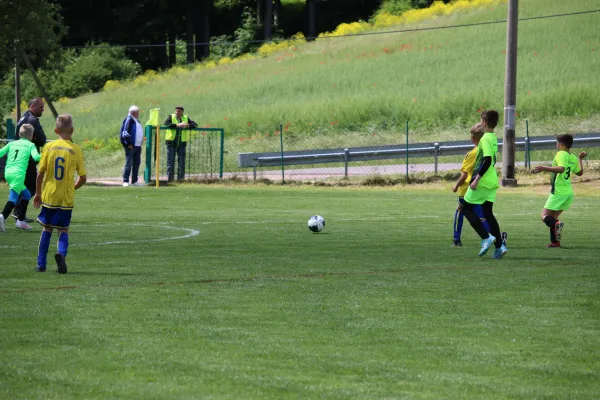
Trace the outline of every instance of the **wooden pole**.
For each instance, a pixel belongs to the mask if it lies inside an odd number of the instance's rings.
[[[160,187],[159,186],[160,160],[160,126],[157,125],[156,128],[156,165],[155,163],[156,188]]]
[[[15,44],[15,94],[16,116],[16,120],[19,121],[21,117],[21,107],[20,86],[20,70],[18,52],[17,48],[18,46],[18,42],[16,39]]]
[[[33,78],[41,92],[54,117],[54,118],[58,118],[58,114],[51,101],[45,89],[36,73],[34,68],[25,52],[21,49],[20,49],[22,57],[31,73]]]
[[[502,186],[516,186],[517,182],[515,175],[515,151],[516,99],[517,55],[518,23],[518,0],[509,0],[508,7],[507,38],[505,85],[504,118],[504,136],[502,157]]]

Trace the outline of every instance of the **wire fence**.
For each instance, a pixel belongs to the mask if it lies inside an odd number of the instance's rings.
[[[285,125],[281,125],[271,132],[245,137],[226,135],[222,128],[198,128],[190,131],[190,138],[183,149],[169,149],[165,140],[165,127],[161,129],[157,149],[156,142],[157,133],[154,127],[146,127],[138,180],[155,185],[157,177],[160,184],[172,181],[202,182],[217,181],[221,179],[283,183],[293,181],[314,181],[356,179],[386,176],[395,179],[405,179],[409,177],[456,174],[464,156],[472,146],[466,129],[451,133],[446,137],[442,134],[434,135],[440,141],[433,141],[431,135],[425,135],[409,123],[403,131],[393,130],[378,132],[369,131],[340,134],[303,134],[288,132]],[[121,184],[125,156],[119,145],[112,151],[95,150],[89,146],[83,146],[88,180],[104,184]],[[533,143],[527,150],[523,143],[529,135],[530,124],[524,121],[523,128],[518,130],[515,158],[517,167],[530,168],[532,163],[541,162],[550,163],[555,154],[553,137],[548,133],[564,133],[562,126],[553,132],[534,130],[531,140],[539,140],[545,135],[546,142],[543,146]],[[600,145],[600,133],[574,135],[576,139],[574,147],[588,150],[588,160],[600,160],[600,148],[590,142],[579,142],[580,139],[597,139]],[[0,179],[3,175],[5,157],[0,162]],[[180,162],[178,153],[184,154],[185,162]],[[7,141],[0,140],[0,149]],[[502,162],[501,151],[497,161]],[[327,156],[327,162],[323,162],[323,155]],[[173,157],[169,163],[169,151]],[[464,140],[455,141],[458,136]]]

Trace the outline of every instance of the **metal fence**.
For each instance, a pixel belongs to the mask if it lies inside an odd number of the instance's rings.
[[[253,178],[257,179],[257,168],[262,167],[279,167],[283,170],[284,166],[331,163],[344,163],[344,177],[348,177],[348,169],[349,163],[367,161],[403,159],[407,162],[411,158],[429,157],[434,159],[434,171],[437,175],[439,156],[463,155],[473,148],[473,144],[469,141],[417,143],[401,145],[324,149],[297,151],[261,153],[238,153],[238,168],[253,168]],[[556,136],[543,136],[539,137],[528,137],[516,140],[516,151],[521,151],[525,153],[525,165],[530,168],[530,152],[540,150],[551,150],[555,148],[556,142]],[[581,147],[600,147],[600,133],[590,133],[574,135],[574,148]],[[503,141],[499,138],[498,145],[500,151],[503,146]]]
[[[185,147],[185,158],[184,171],[179,171],[179,162],[177,155],[172,166],[173,180],[177,180],[178,176],[185,180],[195,180],[223,178],[224,146],[224,130],[220,128],[189,128],[190,137]],[[146,143],[144,180],[148,183],[157,179],[157,172],[159,181],[170,181],[167,173],[168,149],[164,137],[167,127],[159,127],[159,131],[154,126],[145,126],[145,133]],[[156,146],[158,134],[158,146]]]

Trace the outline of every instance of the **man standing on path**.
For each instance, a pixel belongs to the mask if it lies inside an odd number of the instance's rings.
[[[37,151],[41,154],[41,149],[46,143],[47,139],[39,120],[43,113],[45,104],[42,98],[37,97],[29,100],[29,107],[28,111],[24,113],[22,117],[18,122],[16,128],[16,140],[20,139],[19,132],[21,127],[25,124],[29,124],[33,126],[34,130],[33,137],[31,141],[35,146]],[[36,193],[36,179],[37,175],[36,162],[30,157],[25,176],[25,186],[33,197]],[[20,201],[15,207],[11,215],[16,219],[18,219],[20,205]],[[30,219],[25,216],[25,223],[33,222],[34,220]]]
[[[174,172],[175,156],[177,155],[178,160],[177,180],[183,180],[185,175],[185,168],[186,148],[190,133],[188,129],[198,125],[186,115],[183,114],[184,110],[183,106],[176,106],[174,115],[173,113],[165,120],[164,125],[169,128],[166,133],[167,159],[167,173],[169,182],[173,181],[174,177]]]
[[[141,161],[141,149],[143,138],[143,129],[141,124],[139,121],[139,108],[133,104],[129,109],[129,114],[123,121],[120,136],[120,140],[124,148],[126,159],[123,174],[123,186],[129,186],[129,180],[131,174],[131,186],[142,186],[142,184],[138,182],[138,174]]]

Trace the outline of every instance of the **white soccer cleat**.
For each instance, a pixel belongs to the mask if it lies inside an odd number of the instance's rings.
[[[0,232],[5,232],[5,222],[4,217],[1,213],[0,215]]]
[[[134,183],[130,185],[133,186],[137,186],[135,187],[144,186],[144,184],[137,182]]]
[[[128,187],[129,185],[129,183],[127,182],[123,182],[122,186],[124,187]]]
[[[27,222],[23,221],[17,220],[16,224],[16,228],[28,231],[32,229],[32,228]]]
[[[478,255],[481,257],[482,256],[486,254],[491,245],[495,243],[495,237],[490,234],[489,234],[488,238],[482,240],[481,243],[481,248]]]

